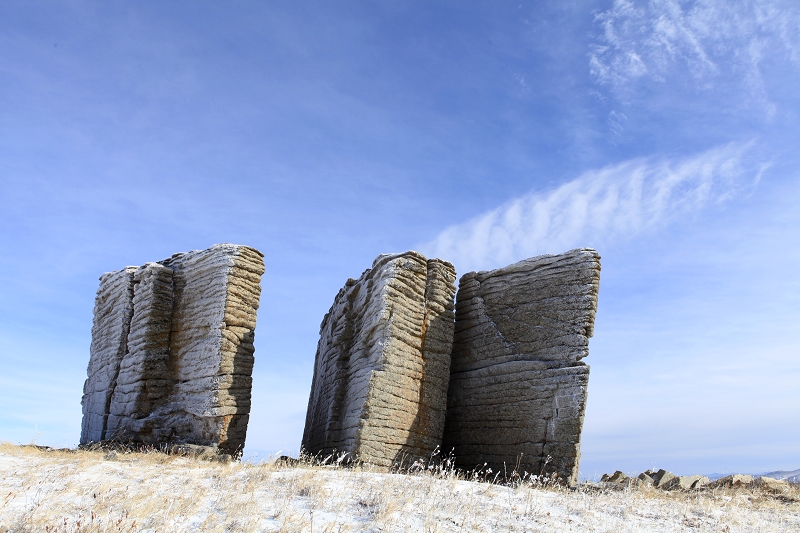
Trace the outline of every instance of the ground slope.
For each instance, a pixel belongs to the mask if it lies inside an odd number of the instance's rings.
[[[103,452],[44,451],[31,447],[0,445],[0,531],[231,531],[400,532],[498,531],[697,532],[800,531],[800,490],[778,496],[746,490],[727,490],[667,493],[656,490],[601,491],[582,485],[577,490],[536,488],[525,485],[514,488],[460,479],[451,473],[384,474],[365,470],[247,463],[222,463],[155,454],[107,454]]]

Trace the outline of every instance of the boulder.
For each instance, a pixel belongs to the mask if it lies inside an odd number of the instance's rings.
[[[628,476],[621,471],[614,471],[614,474],[610,475],[606,474],[602,476],[601,481],[605,482],[614,483],[624,483],[630,480]]]
[[[227,454],[239,454],[244,445],[249,417],[256,317],[261,291],[260,280],[264,270],[263,255],[255,249],[240,245],[220,244],[204,250],[176,254],[165,260],[102,275],[96,300],[88,376],[84,389],[81,444],[111,440],[121,442],[161,445],[180,443],[211,447]]]
[[[785,480],[779,480],[772,478],[763,476],[757,478],[753,481],[752,486],[763,491],[775,494],[787,494],[790,489],[789,483]]]
[[[672,482],[677,476],[663,469],[658,470],[660,471],[655,472],[652,476],[654,483],[656,487],[662,488]]]
[[[405,253],[380,255],[359,279],[349,279],[337,295],[331,308],[322,321],[302,444],[304,452],[319,456],[343,456],[348,460],[360,460],[379,467],[409,466],[416,460],[429,458],[440,446],[444,425],[454,322],[455,270],[451,264],[438,259],[428,259],[416,252],[410,251]]]
[[[726,488],[735,488],[747,486],[753,483],[754,479],[753,476],[744,474],[734,474],[719,479],[708,484],[709,488],[725,487]]]
[[[642,473],[636,478],[644,485],[651,486],[655,486],[655,480],[652,476],[654,473],[648,470],[648,471]]]
[[[594,249],[577,249],[563,254],[537,256],[494,271],[468,273],[460,279],[456,305],[456,317],[446,423],[443,445],[445,453],[454,452],[456,466],[467,469],[486,466],[496,472],[555,476],[570,485],[577,481],[581,433],[585,408],[589,369],[582,360],[588,353],[588,342],[592,335],[599,288],[600,258]]]
[[[686,490],[698,488],[708,484],[710,479],[705,476],[699,475],[692,475],[690,476],[676,476],[670,477],[662,476],[661,480],[658,487],[664,490]]]

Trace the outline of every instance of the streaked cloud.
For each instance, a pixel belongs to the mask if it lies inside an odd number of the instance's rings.
[[[452,261],[460,272],[491,268],[543,253],[555,253],[582,246],[598,247],[612,239],[627,238],[697,211],[710,204],[722,202],[756,185],[767,165],[754,165],[747,157],[753,143],[732,143],[676,162],[651,158],[636,159],[590,171],[550,191],[530,193],[463,223],[448,227],[435,240],[420,247],[424,253]]]
[[[789,0],[748,0],[736,2],[717,0],[700,0],[689,2],[674,0],[651,0],[647,2],[616,0],[612,8],[596,15],[596,22],[601,32],[590,51],[590,70],[596,81],[622,90],[632,81],[645,77],[657,81],[667,82],[688,71],[698,88],[712,87],[716,79],[733,77],[745,86],[753,97],[773,112],[765,86],[761,67],[764,60],[788,61],[797,66],[800,62],[800,3]]]

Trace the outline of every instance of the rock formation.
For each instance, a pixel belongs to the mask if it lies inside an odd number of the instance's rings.
[[[456,302],[456,319],[443,450],[454,453],[457,466],[468,469],[485,466],[504,475],[513,471],[553,475],[570,484],[577,480],[580,442],[586,399],[589,369],[581,360],[588,355],[588,341],[592,335],[598,295],[600,269],[599,256],[593,249],[579,249],[558,255],[542,255],[494,271],[469,273],[461,277]]]
[[[621,489],[637,487],[655,487],[666,491],[699,489],[710,485],[711,481],[707,476],[700,475],[680,476],[674,474],[663,469],[656,471],[648,470],[639,474],[636,478],[632,478],[620,471],[616,471],[613,475],[605,474],[601,477],[600,482],[603,486],[614,489]]]
[[[249,417],[256,318],[260,295],[260,278],[264,271],[262,253],[246,246],[219,244],[205,250],[176,254],[165,260],[105,274],[101,277],[95,305],[90,359],[83,399],[82,444],[111,440],[152,444],[183,443],[215,447],[227,453],[238,454],[244,444]]]
[[[428,456],[440,445],[444,424],[454,322],[453,305],[455,273],[452,265],[439,259],[428,259],[415,252],[379,256],[358,280],[349,279],[337,295],[331,308],[322,321],[302,445],[306,452],[319,455],[340,454],[385,468],[400,463],[408,465],[415,459]]]

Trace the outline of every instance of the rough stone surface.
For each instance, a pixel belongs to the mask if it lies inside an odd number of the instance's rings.
[[[411,252],[379,256],[358,280],[349,279],[337,295],[331,308],[322,321],[302,445],[305,452],[317,455],[341,454],[382,467],[403,464],[428,456],[440,445],[444,426],[454,319],[455,270],[450,263]]]
[[[715,488],[719,487],[734,488],[743,487],[752,484],[754,480],[753,476],[746,474],[732,474],[719,479],[710,483],[709,488]]]
[[[754,488],[776,494],[785,494],[789,489],[789,483],[786,479],[781,480],[766,476],[755,477],[747,474],[733,474],[706,484],[709,488],[739,488],[743,487]]]
[[[637,477],[643,484],[651,486],[655,485],[655,481],[653,477],[653,472],[648,470],[648,471],[642,473]]]
[[[690,476],[674,476],[668,479],[664,475],[658,485],[658,488],[665,490],[685,490],[698,488],[709,484],[710,480],[706,476],[698,475],[692,475]]]
[[[581,360],[588,354],[588,340],[592,336],[598,296],[600,268],[599,255],[593,249],[578,249],[563,254],[538,256],[494,271],[468,273],[461,278],[457,295],[455,328],[446,426],[443,444],[444,452],[453,451],[457,466],[469,469],[486,465],[494,471],[556,475],[571,485],[577,480],[581,432],[585,408],[589,369]]]
[[[788,493],[790,488],[788,482],[785,480],[779,480],[763,476],[755,479],[753,482],[754,487],[776,494],[784,494]]]
[[[621,471],[615,471],[612,475],[604,474],[601,479],[601,482],[622,483],[627,482],[630,478],[625,474]]]
[[[127,339],[127,351],[121,363],[112,396],[107,423],[102,440],[117,438],[135,438],[142,435],[145,423],[153,421],[149,418],[153,411],[169,394],[177,380],[171,371],[169,348],[174,295],[173,290],[173,270],[158,263],[148,263],[135,272],[133,279],[133,304],[134,310]]]
[[[669,491],[683,490],[681,491],[700,489],[707,486],[712,487],[717,485],[712,484],[709,478],[702,475],[678,476],[663,469],[656,471],[648,470],[640,474],[635,478],[630,478],[621,471],[617,471],[613,474],[604,474],[601,478],[599,486],[618,490],[622,488],[633,487],[643,488],[648,487],[656,487],[662,490]]]
[[[104,274],[100,279],[100,285],[96,295],[90,352],[91,356],[87,371],[88,377],[85,383],[82,402],[83,412],[81,443],[102,441],[108,417],[110,405],[121,363],[127,351],[127,339],[133,312],[133,278],[137,267],[127,267],[122,270]]]
[[[673,480],[678,478],[678,476],[674,474],[663,469],[658,470],[653,477],[655,482],[655,486],[662,488],[670,484]]]
[[[218,448],[228,453],[238,453],[244,445],[250,407],[255,325],[260,296],[260,280],[264,267],[261,253],[246,246],[219,244],[206,250],[177,254],[166,260],[107,274],[102,277],[96,301],[91,354],[83,401],[84,418],[81,439],[82,444],[107,440],[153,444],[184,443]]]

